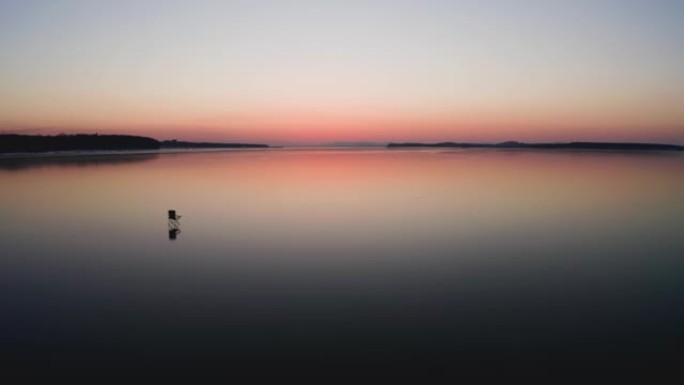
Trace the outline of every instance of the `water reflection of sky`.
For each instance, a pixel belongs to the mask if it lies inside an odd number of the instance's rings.
[[[671,358],[669,347],[683,336],[672,328],[684,319],[681,308],[684,298],[681,230],[684,226],[684,157],[586,152],[503,151],[271,150],[261,151],[170,154],[74,167],[66,161],[53,166],[0,168],[0,214],[3,218],[2,299],[8,311],[2,322],[10,342],[2,353],[24,350],[38,367],[53,350],[71,349],[68,357],[81,360],[87,350],[99,366],[119,353],[149,349],[148,359],[163,363],[167,353],[177,359],[202,356],[250,361],[257,358],[302,362],[318,357],[388,363],[415,360],[436,365],[461,357],[507,360],[592,359],[643,357]],[[168,241],[166,210],[175,209],[183,216],[177,241]]]

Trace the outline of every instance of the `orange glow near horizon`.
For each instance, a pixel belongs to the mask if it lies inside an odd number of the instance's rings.
[[[3,2],[0,6],[0,132],[39,134],[76,133],[121,133],[179,140],[256,142],[274,144],[318,144],[342,141],[458,141],[491,142],[514,140],[531,142],[583,140],[656,142],[684,144],[684,42],[683,5],[636,1],[627,6],[609,2],[540,2],[536,4],[514,4],[508,1],[481,2],[424,0],[355,2],[343,1],[317,2],[201,2],[119,2],[110,6],[56,0],[44,2]]]
[[[86,127],[53,127],[49,129],[5,130],[6,133],[18,133],[43,135],[87,133],[139,135],[152,137],[161,140],[215,141],[275,144],[322,144],[338,142],[437,142],[444,141],[493,143],[511,140],[531,142],[596,141],[631,142],[655,142],[684,144],[684,136],[680,127],[665,127],[654,129],[636,126],[632,127],[599,127],[581,128],[557,126],[495,125],[480,124],[448,123],[436,124],[432,123],[382,122],[370,125],[366,121],[354,122],[341,121],[326,125],[315,123],[297,125],[284,123],[269,125],[256,129],[253,125],[236,128],[231,127],[227,129],[221,126],[177,125],[133,125],[122,128],[109,128],[101,129]]]
[[[130,120],[120,119],[92,119],[57,122],[39,121],[32,125],[0,127],[2,131],[32,134],[83,133],[113,133],[150,136],[161,140],[176,139],[181,140],[255,142],[274,144],[318,144],[336,142],[462,141],[467,142],[496,142],[510,140],[532,142],[555,141],[636,141],[678,143],[684,144],[684,126],[669,122],[650,124],[647,120],[634,117],[623,121],[600,116],[589,120],[582,116],[543,116],[542,111],[514,114],[492,113],[424,113],[413,111],[379,111],[342,114],[338,111],[305,110],[301,108],[293,111],[265,109],[261,112],[216,115],[209,118],[190,118],[171,113],[164,118],[156,114],[129,116]]]

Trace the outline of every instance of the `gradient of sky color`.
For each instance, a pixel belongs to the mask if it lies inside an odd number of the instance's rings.
[[[0,131],[32,133],[87,132],[143,134],[165,139],[260,141],[270,143],[310,143],[334,141],[462,140],[477,141],[621,140],[684,143],[684,1],[670,0],[517,1],[373,0],[128,1],[72,0],[0,0]]]

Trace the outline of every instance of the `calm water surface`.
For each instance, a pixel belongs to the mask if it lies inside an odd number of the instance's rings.
[[[596,368],[657,368],[680,359],[684,338],[684,156],[676,154],[467,150],[278,150],[0,160],[0,215],[2,219],[0,271],[0,327],[2,366],[41,374],[148,372],[177,372],[238,368],[442,369],[485,368],[491,371]],[[174,208],[183,216],[176,240],[170,240],[166,212]]]

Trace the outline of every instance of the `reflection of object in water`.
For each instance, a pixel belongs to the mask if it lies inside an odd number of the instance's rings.
[[[174,228],[169,230],[169,240],[176,240],[178,232],[179,233],[180,233],[180,229],[176,229]]]
[[[179,221],[181,217],[180,215],[177,215],[175,210],[168,210],[168,220],[169,240],[176,240],[177,236],[181,231],[180,229],[180,225]]]

